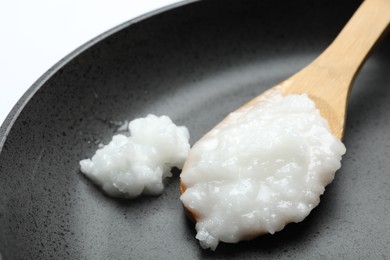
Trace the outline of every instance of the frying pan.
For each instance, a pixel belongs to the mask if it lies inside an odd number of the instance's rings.
[[[389,157],[390,147],[390,37],[385,37],[361,71],[352,92],[344,141],[348,150],[333,183],[327,187],[320,204],[303,222],[289,225],[279,233],[236,244],[220,244],[215,252],[201,249],[195,238],[194,224],[186,218],[179,197],[179,171],[169,180],[162,195],[129,200],[114,199],[106,196],[79,172],[79,160],[92,156],[99,143],[107,143],[123,122],[152,113],[169,115],[177,124],[189,126],[192,144],[230,111],[304,67],[330,43],[359,5],[361,1],[311,0],[288,1],[254,0],[208,0],[178,4],[126,23],[100,36],[76,50],[53,67],[34,84],[21,99],[7,118],[0,131],[0,250],[3,259],[194,259],[198,258],[223,259],[276,259],[293,258],[308,259],[325,258],[374,259],[390,257],[390,217],[389,213],[390,195]]]

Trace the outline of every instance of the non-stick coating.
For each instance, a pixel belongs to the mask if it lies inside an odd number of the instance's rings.
[[[227,259],[282,259],[287,258],[316,259],[320,258],[379,259],[390,257],[390,174],[390,43],[389,36],[383,40],[361,71],[351,95],[345,139],[348,151],[334,181],[327,189],[320,204],[303,223],[289,225],[284,231],[239,244],[221,244],[215,252],[201,249],[195,237],[194,225],[185,216],[179,198],[179,177],[177,172],[167,184],[165,192],[160,196],[126,201],[109,198],[80,173],[78,161],[91,156],[100,142],[107,143],[121,122],[152,113],[169,115],[176,123],[188,126],[192,143],[227,114],[251,98],[289,76],[310,62],[329,44],[359,5],[359,1],[313,0],[294,1],[248,0],[211,0],[191,3],[130,23],[93,44],[88,44],[61,62],[35,84],[19,103],[1,128],[0,159],[0,249],[3,259],[186,259],[206,258]]]

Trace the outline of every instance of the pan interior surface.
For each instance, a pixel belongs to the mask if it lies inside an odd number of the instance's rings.
[[[390,37],[385,37],[363,68],[351,93],[345,137],[347,152],[332,184],[328,186],[319,206],[301,223],[288,225],[282,232],[235,244],[220,244],[215,252],[201,249],[195,237],[194,224],[186,218],[179,197],[179,173],[175,172],[161,196],[126,200],[109,198],[79,172],[79,160],[91,157],[100,143],[107,144],[123,122],[149,114],[168,115],[179,125],[186,125],[190,131],[192,144],[231,111],[304,67],[328,46],[358,6],[361,1],[308,1],[209,0],[191,3],[167,10],[136,22],[103,39],[62,64],[56,72],[45,79],[20,112],[15,114],[11,125],[3,125],[1,130],[9,129],[0,150],[0,251],[3,259],[187,259],[205,258],[228,259],[352,258],[385,258],[390,256],[389,186],[390,108]]]

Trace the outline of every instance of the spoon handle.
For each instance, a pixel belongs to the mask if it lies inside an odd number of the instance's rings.
[[[365,0],[333,42],[314,62],[319,66],[325,66],[340,77],[344,78],[349,86],[375,44],[390,24],[390,0]]]
[[[390,0],[365,0],[329,47],[316,59],[306,67],[279,85],[284,95],[307,93],[315,102],[323,117],[327,120],[332,131],[340,140],[343,136],[347,102],[352,84],[359,70],[377,41],[390,25]]]

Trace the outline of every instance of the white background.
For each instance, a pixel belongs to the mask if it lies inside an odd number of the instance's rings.
[[[156,9],[172,4],[182,0],[0,0],[0,126],[12,108],[23,94],[41,75],[62,58],[87,41],[119,24]]]

